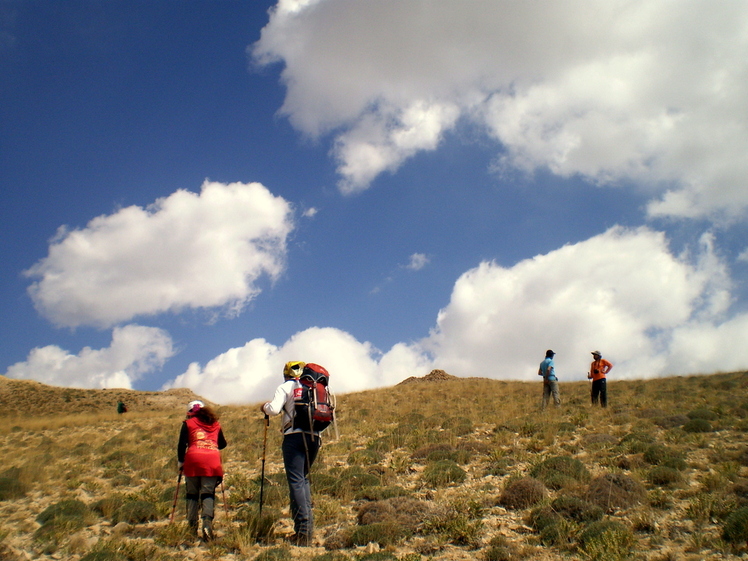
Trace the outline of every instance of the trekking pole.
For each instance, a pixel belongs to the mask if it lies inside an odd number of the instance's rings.
[[[173,522],[175,511],[178,499],[178,496],[183,470],[181,467],[179,471],[176,489],[175,492],[173,504],[170,517],[169,524]]]
[[[262,456],[261,479],[261,483],[259,505],[259,516],[261,519],[262,512],[264,493],[265,466],[266,458],[266,454],[267,436],[269,424],[269,416],[265,413],[264,422],[264,428],[263,447]]]
[[[332,406],[332,411],[333,425],[335,433],[335,439],[336,441],[340,439],[340,436],[337,423],[337,417],[335,413],[336,407],[337,405],[336,398],[333,394],[331,397],[333,408]]]
[[[225,512],[228,519],[228,504],[227,506],[225,491],[223,482],[223,478],[221,478],[221,489],[224,507]]]

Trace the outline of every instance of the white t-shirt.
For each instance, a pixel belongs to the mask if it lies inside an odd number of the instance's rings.
[[[301,388],[301,384],[298,380],[290,379],[278,386],[272,400],[264,405],[263,409],[268,416],[275,416],[282,413],[281,424],[281,429],[284,434],[303,432],[301,429],[293,429],[293,419],[295,411],[294,398],[294,390]]]

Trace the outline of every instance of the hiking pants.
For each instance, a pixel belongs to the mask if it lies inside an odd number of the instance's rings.
[[[297,536],[311,541],[313,530],[313,520],[311,490],[309,476],[309,470],[317,455],[321,443],[320,436],[304,433],[292,433],[284,436],[282,448],[285,469],[289,488],[291,516],[294,522],[294,529]]]
[[[553,396],[554,403],[556,407],[559,407],[561,402],[557,379],[552,381],[544,381],[543,388],[542,409],[545,409],[550,399],[551,395]]]
[[[607,399],[606,378],[601,379],[592,381],[591,396],[591,401],[592,405],[596,405],[598,402],[598,396],[599,398],[600,404],[604,409],[607,405]]]
[[[198,523],[198,515],[200,508],[202,504],[202,511],[203,527],[208,529],[212,528],[212,522],[214,514],[215,490],[221,478],[216,476],[214,477],[197,476],[195,477],[185,477],[185,486],[187,506],[187,517],[188,523],[192,528],[197,529]]]

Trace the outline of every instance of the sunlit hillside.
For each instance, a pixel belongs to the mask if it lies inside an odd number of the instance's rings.
[[[178,498],[174,522],[169,524],[177,483],[176,444],[186,402],[195,396],[191,393],[132,392],[121,396],[114,390],[74,390],[0,379],[3,463],[0,472],[0,560],[44,559],[154,561],[171,559],[284,560],[507,560],[630,559],[656,561],[742,558],[748,551],[748,372],[641,381],[609,381],[609,408],[591,407],[587,383],[561,383],[562,407],[540,412],[541,383],[505,382],[479,378],[459,379],[436,373],[389,388],[338,396],[338,429],[329,428],[312,476],[316,529],[313,547],[288,546],[283,537],[291,533],[277,419],[272,419],[266,450],[263,517],[258,517],[264,424],[257,405],[218,407],[228,446],[223,453],[226,478],[217,498],[215,543],[199,543],[189,537],[184,517],[184,496]],[[15,404],[25,392],[23,410],[6,407],[12,388]],[[115,402],[127,398],[130,412],[118,416]]]

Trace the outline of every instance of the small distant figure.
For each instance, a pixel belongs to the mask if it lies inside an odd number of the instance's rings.
[[[198,512],[202,509],[202,540],[208,543],[214,539],[213,524],[216,486],[223,480],[223,471],[220,451],[226,447],[227,443],[216,413],[201,401],[195,400],[188,404],[186,420],[182,422],[177,449],[178,469],[185,475],[187,519],[190,531],[193,535],[198,536]]]
[[[599,399],[600,404],[603,408],[607,407],[607,399],[606,376],[613,366],[610,362],[604,359],[599,351],[592,351],[593,358],[588,375],[588,379],[592,379],[591,396],[591,403],[593,406],[597,404]]]
[[[549,400],[552,394],[555,407],[559,407],[561,402],[558,384],[558,379],[555,372],[555,367],[553,359],[556,353],[551,350],[547,350],[544,360],[540,364],[538,375],[543,376],[543,386],[542,411],[547,407]]]
[[[118,414],[122,414],[127,412],[128,411],[127,407],[125,403],[121,401],[118,401],[117,406],[117,410]]]

